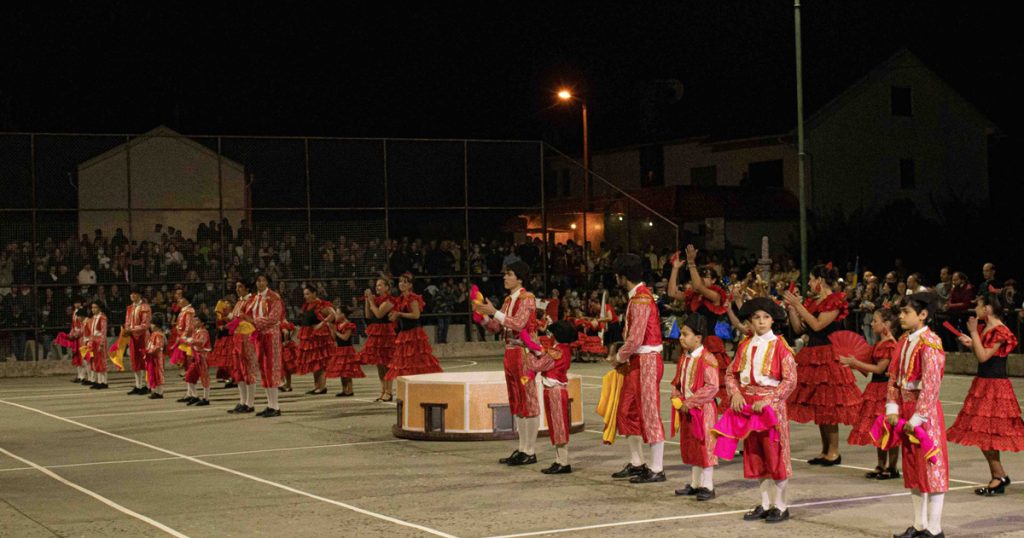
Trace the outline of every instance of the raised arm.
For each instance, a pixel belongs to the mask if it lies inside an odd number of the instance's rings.
[[[677,251],[673,257],[672,263],[672,267],[667,288],[668,295],[673,299],[682,300],[685,298],[685,294],[679,290],[678,281],[678,277],[679,269],[686,263],[679,254],[681,253]]]
[[[698,251],[691,245],[687,245],[686,252],[687,265],[690,275],[691,284],[694,290],[699,293],[710,302],[716,305],[722,305],[722,297],[715,291],[705,286],[701,277],[696,263],[696,259]]]

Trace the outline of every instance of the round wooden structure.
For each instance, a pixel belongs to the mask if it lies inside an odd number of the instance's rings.
[[[397,419],[392,431],[396,437],[419,440],[471,441],[510,439],[517,438],[509,408],[504,372],[500,371],[427,374],[397,377],[396,384]],[[584,431],[582,392],[582,377],[570,373],[568,385],[571,433]],[[543,388],[539,374],[534,382],[541,405],[541,434],[547,434],[547,425],[544,416]]]

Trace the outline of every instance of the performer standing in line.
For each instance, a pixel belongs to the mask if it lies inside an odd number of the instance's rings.
[[[530,278],[529,264],[518,260],[505,269],[503,280],[504,288],[509,292],[500,311],[486,298],[482,304],[474,304],[474,311],[483,316],[481,323],[488,332],[501,334],[505,343],[503,363],[510,410],[514,420],[519,442],[518,448],[508,457],[499,459],[499,463],[515,466],[537,463],[535,446],[539,427],[540,405],[535,383],[524,383],[523,379],[529,377],[524,358],[526,351],[518,334],[525,329],[535,343],[537,340],[536,329],[535,297],[522,286]]]
[[[228,317],[233,307],[234,293],[228,293],[216,303],[214,310],[215,320],[215,341],[208,359],[209,366],[216,369],[216,379],[225,381],[224,388],[232,388],[236,386],[231,372],[234,359],[233,342],[227,329]]]
[[[252,334],[245,334],[237,329],[230,337],[233,357],[232,377],[236,381],[239,391],[239,403],[227,413],[234,414],[250,413],[254,411],[255,388],[259,371],[259,366],[256,355]],[[252,318],[255,299],[248,284],[241,280],[237,280],[235,286],[237,299],[231,312],[228,316],[228,322],[238,319]]]
[[[796,334],[809,334],[809,342],[797,355],[799,381],[797,388],[790,397],[789,408],[791,419],[801,423],[813,422],[818,425],[821,438],[821,453],[807,462],[812,465],[831,466],[842,464],[839,449],[839,424],[853,425],[861,404],[860,392],[851,370],[839,364],[828,336],[842,327],[840,322],[848,316],[848,304],[844,293],[832,291],[839,274],[830,264],[815,266],[811,271],[808,283],[814,297],[801,302],[799,297],[787,291],[783,295],[787,304],[790,326]]]
[[[878,339],[873,349],[870,363],[862,362],[852,357],[839,357],[839,362],[866,374],[871,373],[871,380],[862,394],[863,403],[856,422],[848,438],[848,444],[865,446],[874,444],[870,432],[877,416],[884,415],[889,376],[885,375],[897,350],[897,343],[893,332],[898,322],[892,309],[880,308],[874,312],[871,324],[872,330]],[[901,476],[897,466],[900,448],[896,447],[889,450],[876,449],[878,462],[874,470],[865,474],[866,477],[880,480],[893,479]]]
[[[299,344],[296,338],[296,325],[286,319],[282,319],[281,324],[281,343],[282,347],[281,358],[283,383],[278,387],[278,392],[292,392],[292,372],[297,370],[299,361]]]
[[[968,335],[960,336],[960,343],[972,350],[979,362],[977,375],[973,381],[960,412],[948,433],[948,440],[961,445],[979,447],[990,468],[991,479],[988,485],[974,490],[978,495],[989,496],[1003,494],[1011,481],[1001,463],[1000,451],[1024,451],[1024,421],[1021,416],[1021,409],[1007,373],[1007,357],[1016,347],[1018,342],[1012,331],[1003,323],[1003,308],[996,295],[987,294],[977,297],[975,315],[967,320]]]
[[[195,308],[191,305],[190,296],[182,289],[176,289],[175,293],[179,309],[175,325],[175,340],[172,346],[172,350],[185,343],[192,335],[193,320],[196,316]],[[198,379],[198,372],[191,369],[191,359],[187,354],[181,367],[185,369],[186,395],[176,401],[180,403],[189,403],[199,399],[194,389],[194,385]],[[188,374],[192,370],[192,377]]]
[[[336,346],[331,359],[326,368],[326,378],[341,378],[342,391],[336,394],[336,397],[350,397],[354,395],[352,378],[364,378],[365,376],[358,361],[352,342],[352,338],[358,326],[348,320],[349,309],[342,305],[335,309],[335,325],[332,330]]]
[[[134,388],[127,393],[130,395],[145,395],[150,393],[150,389],[145,385],[145,379],[148,333],[152,316],[151,309],[142,296],[141,292],[137,287],[133,287],[130,292],[131,304],[127,307],[123,329],[130,337],[128,348],[130,355],[134,380]]]
[[[270,281],[266,275],[262,274],[256,278],[257,292],[253,300],[252,314],[242,318],[253,324],[258,332],[256,347],[261,370],[261,382],[266,391],[268,403],[267,408],[255,415],[268,418],[280,416],[281,412],[278,400],[278,387],[281,381],[282,358],[281,351],[281,324],[284,318],[284,304],[279,294],[270,289]]]
[[[945,356],[940,337],[928,328],[927,323],[932,314],[938,308],[936,295],[929,292],[920,292],[901,298],[899,320],[904,333],[898,344],[898,357],[890,367],[885,419],[894,429],[903,423],[903,429],[893,434],[915,435],[915,429],[919,427],[934,441],[936,453],[930,454],[919,445],[909,442],[901,442],[903,461],[903,475],[905,487],[910,489],[914,512],[914,525],[893,538],[924,538],[945,537],[940,527],[944,496],[949,488],[947,447],[944,415],[939,397],[945,362]]]
[[[546,348],[538,355],[531,353],[524,354],[529,369],[541,373],[541,382],[544,388],[545,415],[550,439],[556,453],[556,461],[549,467],[540,471],[544,474],[570,474],[572,470],[569,460],[568,444],[571,426],[568,391],[568,381],[567,372],[571,365],[572,354],[569,345],[577,339],[577,331],[573,325],[564,320],[551,325],[550,330],[556,343],[554,347]]]
[[[148,399],[163,399],[164,369],[164,349],[166,345],[166,338],[161,328],[154,323],[151,323],[149,335],[147,339],[146,352],[146,370],[148,386],[151,392]]]
[[[84,315],[82,301],[77,298],[73,304],[72,309],[70,330],[68,335],[73,347],[72,352],[72,365],[76,367],[77,375],[72,383],[87,384],[87,366],[81,355],[81,348],[83,344],[83,325],[88,316]]]
[[[91,358],[91,366],[96,375],[96,382],[90,389],[107,389],[107,362],[108,358],[107,331],[108,321],[102,304],[95,300],[90,306],[92,314],[85,326],[85,332],[88,336],[88,347]]]
[[[92,360],[93,354],[90,346],[93,316],[91,303],[86,303],[83,307],[78,310],[78,316],[81,320],[81,332],[78,340],[78,344],[83,363],[86,370],[87,380],[81,384],[91,387],[97,385],[97,374],[93,367]]]
[[[642,282],[643,269],[640,258],[634,254],[622,254],[614,261],[613,270],[620,286],[627,290],[629,299],[623,333],[624,340],[614,359],[620,364],[628,364],[628,370],[623,381],[616,419],[618,433],[626,437],[630,451],[630,462],[621,470],[613,474],[613,478],[630,478],[631,483],[664,482],[666,478],[663,468],[664,446],[664,430],[660,415],[660,384],[664,370],[662,355],[662,334],[658,310],[652,293]],[[651,451],[650,466],[643,462],[641,440],[649,446]]]
[[[334,308],[330,301],[319,298],[318,291],[314,286],[308,284],[303,286],[304,303],[300,320],[298,358],[295,371],[291,374],[304,375],[310,373],[314,373],[314,388],[306,393],[310,395],[321,395],[327,393],[325,370],[326,365],[331,358],[334,347],[333,337],[330,328],[335,316]]]
[[[719,384],[717,358],[703,346],[707,329],[705,317],[691,316],[682,323],[679,340],[683,351],[672,382],[673,404],[680,401],[680,407],[672,411],[678,414],[679,422],[681,458],[683,463],[691,466],[691,482],[683,488],[675,490],[675,495],[694,496],[699,501],[707,501],[715,498],[713,479],[714,467],[719,463],[714,451],[714,441],[711,431],[717,419],[715,399]]]
[[[704,348],[714,355],[719,368],[717,397],[720,409],[728,408],[729,402],[725,387],[725,371],[730,361],[726,351],[724,341],[714,333],[716,324],[725,319],[729,308],[729,296],[718,280],[716,273],[709,267],[699,268],[696,262],[698,250],[688,244],[685,251],[685,260],[677,251],[674,257],[668,285],[667,292],[672,299],[683,300],[687,311],[694,315],[704,318],[707,334],[702,343]],[[680,268],[685,265],[689,271],[691,288],[681,292],[678,284],[678,273]]]
[[[432,349],[427,336],[420,323],[420,317],[425,305],[423,297],[413,292],[413,276],[408,272],[399,277],[399,289],[401,294],[397,300],[397,305],[389,314],[389,319],[397,324],[398,334],[388,372],[384,379],[392,381],[400,376],[442,372],[438,360],[432,353]]]
[[[769,298],[760,297],[746,301],[739,312],[740,319],[749,320],[754,333],[739,344],[734,358],[726,374],[726,382],[733,412],[740,413],[748,403],[754,413],[760,414],[767,406],[773,410],[778,422],[774,431],[752,431],[743,441],[744,478],[759,480],[761,502],[743,516],[746,521],[764,520],[768,523],[776,523],[790,519],[786,490],[792,472],[789,423],[787,415],[787,399],[797,386],[797,366],[792,351],[783,339],[774,334],[772,327],[774,321],[784,322],[787,314]]]
[[[390,294],[391,282],[387,278],[381,277],[375,282],[376,296],[367,289],[364,294],[364,317],[366,325],[367,340],[358,357],[360,363],[376,365],[381,385],[381,395],[376,401],[392,401],[391,382],[385,379],[395,344],[395,337],[394,324],[388,319],[388,315],[394,307],[395,301]]]
[[[208,355],[210,351],[210,337],[206,327],[206,320],[203,314],[192,317],[192,325],[190,335],[183,341],[191,347],[192,354],[189,371],[202,387],[202,396],[188,401],[187,405],[206,406],[210,405],[209,401],[210,381],[208,359]],[[194,394],[196,390],[195,381],[190,387]]]

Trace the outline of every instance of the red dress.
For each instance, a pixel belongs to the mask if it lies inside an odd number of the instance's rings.
[[[386,380],[393,380],[400,376],[443,372],[438,360],[432,353],[432,349],[427,336],[420,324],[420,320],[400,318],[397,321],[399,332],[396,338],[392,358],[389,364],[389,370],[385,377]],[[412,313],[412,304],[416,303],[420,306],[418,311],[423,312],[425,305],[422,296],[412,293],[398,298],[397,311],[401,313]]]
[[[336,346],[330,360],[326,365],[326,378],[361,378],[365,377],[359,363],[350,337],[348,340],[336,339]],[[344,333],[350,331],[354,334],[357,328],[355,324],[347,321],[337,325],[336,330],[339,335]]]
[[[871,380],[862,393],[862,403],[857,418],[848,437],[848,444],[864,446],[874,445],[869,432],[877,416],[885,414],[885,408],[889,376],[882,374],[872,374]],[[876,365],[883,360],[893,360],[897,351],[897,343],[892,340],[878,342],[872,350],[871,363]]]
[[[840,323],[848,314],[848,305],[843,292],[836,292],[816,304],[813,299],[806,300],[804,306],[813,315],[838,310],[837,318],[821,331],[808,331],[809,343],[796,355],[798,384],[788,401],[789,418],[800,423],[813,422],[820,425],[855,424],[862,402],[861,395],[851,369],[838,362],[828,337],[831,333],[841,329]]]
[[[230,369],[233,365],[234,361],[234,343],[226,328],[226,320],[218,319],[216,323],[217,332],[216,333],[217,337],[213,348],[208,357],[208,363],[211,368],[218,368],[217,375],[217,379],[227,379],[230,375]]]
[[[984,348],[996,348],[996,352],[988,361],[979,364],[978,373],[972,383],[961,410],[947,435],[949,441],[963,445],[976,446],[983,450],[1016,451],[1024,450],[1024,421],[1021,414],[1021,409],[1006,370],[1007,355],[1017,346],[1017,339],[1004,324],[986,332],[982,323],[977,328]]]
[[[374,364],[388,366],[395,346],[395,332],[394,323],[388,321],[387,317],[381,318],[374,318],[372,312],[366,319],[366,328],[367,340],[363,348],[357,355],[360,364]],[[374,303],[378,308],[386,302],[395,303],[397,299],[389,295],[373,296]]]
[[[281,342],[281,360],[283,373],[290,375],[295,374],[299,367],[300,355],[300,345],[291,337],[285,339],[282,333]],[[282,321],[281,326],[282,331],[294,331],[295,325],[287,321]]]
[[[583,318],[577,321],[579,330],[579,335],[578,339],[580,352],[583,353],[603,356],[607,354],[607,350],[603,344],[601,338],[589,319]]]
[[[334,307],[329,301],[318,299],[316,301],[303,303],[299,334],[298,354],[295,369],[290,372],[296,375],[303,375],[324,369],[326,363],[330,361],[334,347],[334,341],[329,327],[325,324],[319,329],[314,328],[328,316],[326,311]]]
[[[86,366],[81,354],[81,349],[85,344],[86,338],[83,334],[83,322],[79,321],[77,316],[77,312],[73,312],[72,315],[71,329],[69,333],[69,337],[74,343],[72,351],[72,365],[78,367]]]

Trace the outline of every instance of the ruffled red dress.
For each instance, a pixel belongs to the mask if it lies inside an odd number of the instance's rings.
[[[282,374],[293,375],[298,367],[298,345],[293,338],[289,338],[285,339],[282,334]],[[283,321],[281,324],[281,330],[294,331],[295,327],[291,322]]]
[[[351,339],[345,340],[339,338],[335,340],[336,346],[329,361],[326,365],[325,374],[327,378],[361,378],[365,377],[357,358]],[[355,324],[350,322],[345,322],[337,325],[336,330],[338,334],[342,334],[348,331],[355,332],[357,328]]]
[[[217,374],[217,379],[227,379],[230,375],[230,368],[233,364],[234,360],[234,347],[233,340],[229,334],[224,321],[219,318],[216,323],[216,339],[214,346],[207,359],[209,368],[218,368]]]
[[[880,415],[884,415],[887,398],[888,375],[883,374],[872,374],[871,379],[861,395],[862,401],[858,416],[848,437],[847,444],[865,446],[874,444],[870,435],[870,431],[876,418]],[[877,343],[874,347],[870,359],[872,364],[877,364],[884,360],[897,360],[898,347],[896,341],[888,340]]]
[[[802,423],[813,422],[818,425],[855,424],[863,401],[852,370],[838,362],[828,337],[831,333],[841,329],[840,322],[848,316],[848,305],[843,292],[836,292],[816,304],[813,299],[807,299],[803,305],[812,315],[833,311],[839,312],[836,319],[821,331],[809,331],[809,343],[796,356],[798,385],[788,400],[788,413],[791,420]]]
[[[596,355],[607,355],[607,350],[603,344],[601,337],[597,334],[597,330],[592,325],[590,320],[586,319],[580,319],[578,327],[579,333],[578,342],[580,342],[579,348],[581,353]]]
[[[326,311],[334,307],[329,301],[318,299],[312,302],[305,302],[302,307],[302,312],[300,322],[298,353],[295,369],[292,373],[296,375],[303,375],[324,369],[325,365],[331,358],[335,345],[330,329],[326,324],[319,329],[314,328],[330,314]]]
[[[367,340],[362,350],[356,355],[360,364],[371,364],[389,366],[395,345],[395,333],[394,324],[386,318],[374,318],[371,311],[370,316],[366,318],[366,328]],[[371,298],[378,308],[386,302],[396,303],[398,299],[388,295],[378,296]]]
[[[432,349],[427,336],[420,324],[420,320],[415,320],[400,318],[397,320],[399,332],[395,340],[395,345],[388,372],[385,377],[386,380],[393,380],[400,376],[443,372],[438,360],[432,353]],[[396,308],[399,313],[412,313],[412,303],[418,303],[421,313],[425,309],[425,303],[422,296],[412,293],[399,298]]]
[[[971,385],[961,410],[952,426],[947,431],[948,441],[967,446],[976,446],[983,450],[1018,451],[1024,450],[1024,422],[1019,404],[1006,370],[1007,355],[1017,346],[1017,338],[1004,324],[986,332],[982,323],[978,329],[984,348],[996,348],[996,352],[988,361],[979,364],[978,373]]]

